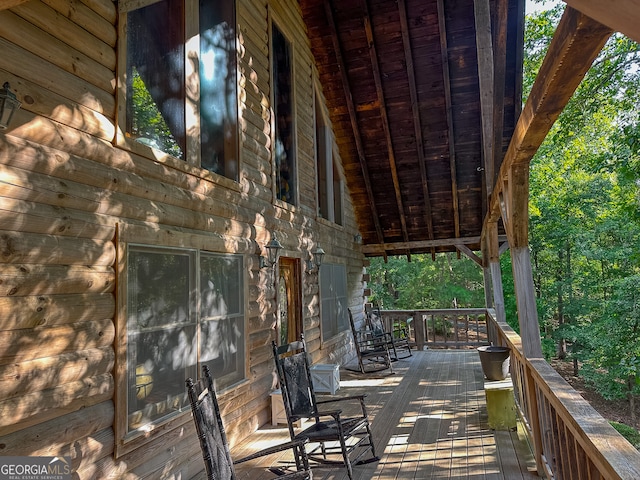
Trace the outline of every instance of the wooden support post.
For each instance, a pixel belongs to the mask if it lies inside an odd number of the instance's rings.
[[[492,283],[493,297],[493,301],[496,312],[497,321],[502,322],[506,321],[505,305],[502,280],[501,274],[498,232],[497,222],[491,222],[488,224],[486,240],[488,255],[488,260]]]
[[[539,325],[536,306],[532,271],[529,248],[527,244],[523,247],[511,248],[512,266],[515,286],[518,315],[524,353],[526,358],[542,358],[542,352]]]
[[[418,351],[422,351],[424,348],[426,340],[425,330],[425,321],[423,315],[415,311],[413,316],[414,320],[415,337],[417,349]]]

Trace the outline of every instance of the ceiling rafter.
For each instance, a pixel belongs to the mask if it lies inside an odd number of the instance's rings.
[[[413,57],[408,25],[405,0],[398,0],[398,6],[406,65],[414,129],[416,141],[416,148],[420,170],[425,209],[424,215],[429,239],[434,239],[431,204],[427,176],[427,172],[426,161],[424,153],[424,146],[418,101],[418,97]]]
[[[388,160],[401,224],[402,234],[404,241],[408,241],[408,237],[406,219],[399,182],[394,150],[390,129],[385,98],[375,43],[372,30],[371,19],[369,12],[368,0],[364,0],[364,27],[369,48],[371,63],[378,101],[380,114],[387,147]]]
[[[345,100],[348,110],[359,160],[367,193],[378,240],[380,242],[384,242],[384,237],[377,210],[365,157],[362,140],[357,121],[356,112],[348,78],[337,29],[333,13],[333,6],[331,0],[324,1],[325,12],[338,65],[345,94]]]
[[[450,77],[448,61],[448,52],[444,6],[444,0],[437,0],[438,22],[440,34],[440,41],[445,97],[446,114],[448,127],[449,143],[449,157],[452,192],[452,202],[454,222],[455,239],[460,236],[459,202],[458,195],[456,164],[455,142],[452,109],[452,102],[450,84]]]
[[[2,10],[11,8],[31,0],[3,0],[1,5],[0,6],[0,11]]]

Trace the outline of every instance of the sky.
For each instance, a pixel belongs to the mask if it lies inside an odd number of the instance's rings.
[[[560,0],[545,0],[544,4],[535,2],[532,0],[526,0],[525,13],[528,14],[539,11],[543,10],[547,10],[552,8],[560,2]]]

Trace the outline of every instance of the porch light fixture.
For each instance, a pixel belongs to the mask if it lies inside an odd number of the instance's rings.
[[[354,235],[354,242],[357,244],[361,244],[363,239],[360,233],[358,233]]]
[[[279,254],[283,247],[277,239],[274,233],[271,241],[265,247],[267,250],[267,257],[260,256],[260,262],[259,264],[260,268],[273,268],[278,260]]]
[[[325,251],[320,247],[316,245],[316,249],[312,252],[313,260],[311,258],[306,261],[306,269],[307,273],[311,273],[319,270],[320,266],[322,265],[325,254]]]
[[[0,129],[3,130],[7,128],[14,114],[21,106],[21,102],[17,100],[16,95],[10,90],[10,86],[8,82],[5,82],[2,89],[0,89]]]

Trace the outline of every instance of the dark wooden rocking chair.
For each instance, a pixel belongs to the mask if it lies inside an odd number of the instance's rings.
[[[354,344],[358,363],[358,369],[349,366],[345,366],[348,370],[359,371],[364,374],[389,369],[393,374],[392,359],[389,349],[390,342],[387,337],[374,334],[371,330],[360,330],[356,329],[354,320],[350,309],[348,309],[349,320],[354,340]]]
[[[374,310],[365,308],[366,318],[367,325],[373,336],[380,338],[387,343],[387,346],[394,361],[412,356],[408,326],[400,323],[392,325],[392,331],[386,330],[383,323],[381,314],[379,309]]]
[[[290,480],[311,480],[312,477],[304,444],[305,440],[296,440],[268,448],[233,462],[231,458],[224,427],[221,418],[219,407],[213,385],[213,381],[207,366],[203,366],[203,376],[195,383],[190,377],[186,382],[195,424],[199,438],[207,474],[207,480],[236,480],[234,465],[289,449],[293,449],[296,465],[298,471],[287,473],[282,469],[277,467],[269,469],[280,478]]]
[[[353,478],[352,464],[363,464],[377,461],[374,444],[363,395],[356,395],[341,397],[331,397],[316,400],[304,338],[301,334],[301,341],[281,346],[272,343],[278,376],[290,434],[292,440],[306,440],[317,445],[309,452],[309,459],[322,464],[337,465],[346,467],[349,478]],[[306,418],[313,420],[313,424],[296,433],[294,429],[295,422]],[[351,406],[353,410],[357,410],[357,414],[343,416],[339,402]],[[372,452],[370,458],[359,460],[368,451]]]

